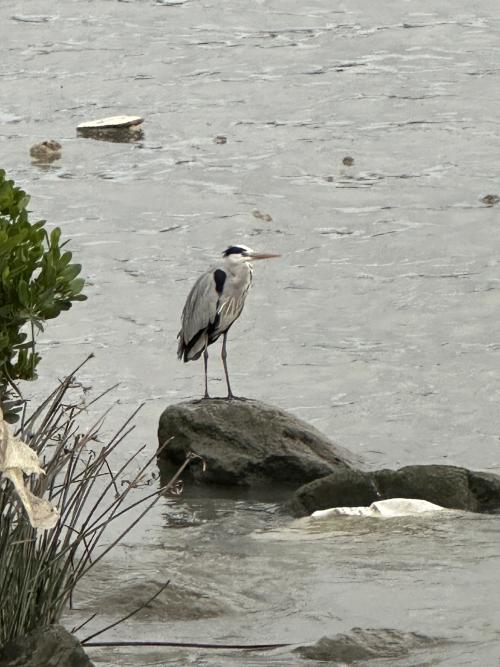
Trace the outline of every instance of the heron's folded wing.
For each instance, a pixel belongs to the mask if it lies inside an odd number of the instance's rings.
[[[213,271],[211,270],[201,275],[194,285],[188,296],[182,315],[182,321],[181,336],[186,345],[201,331],[207,329],[216,319],[219,296],[216,290]]]
[[[240,315],[243,308],[246,294],[246,291],[238,296],[234,295],[220,301],[218,311],[217,331],[220,333],[226,331]]]

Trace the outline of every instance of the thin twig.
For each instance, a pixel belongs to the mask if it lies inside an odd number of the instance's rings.
[[[249,651],[270,650],[288,647],[297,645],[292,643],[248,644],[222,644],[212,643],[190,642],[160,641],[111,641],[109,642],[81,642],[87,647],[165,647],[196,648],[222,650],[245,650]]]
[[[95,613],[94,613],[88,618],[84,621],[78,626],[73,627],[72,631],[71,629],[71,634],[74,634],[80,630],[97,616],[97,612]]]

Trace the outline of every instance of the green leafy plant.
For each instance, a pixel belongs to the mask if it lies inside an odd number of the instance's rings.
[[[61,230],[56,227],[49,234],[45,228],[45,220],[30,223],[27,208],[30,197],[12,181],[6,179],[5,171],[0,169],[0,400],[6,421],[14,421],[16,414],[12,391],[17,380],[31,380],[35,378],[40,356],[36,351],[35,340],[37,332],[42,331],[44,321],[58,316],[61,312],[70,308],[73,302],[87,299],[82,293],[85,281],[79,276],[82,266],[71,262],[73,253],[64,249],[66,242],[61,243]]]

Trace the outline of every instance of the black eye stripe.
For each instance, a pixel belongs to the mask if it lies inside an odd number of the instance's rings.
[[[224,251],[223,256],[226,257],[232,254],[237,254],[246,255],[247,253],[246,249],[242,248],[238,246],[230,246]]]

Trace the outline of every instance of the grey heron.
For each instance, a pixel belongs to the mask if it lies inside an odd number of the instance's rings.
[[[256,252],[244,245],[235,245],[227,248],[223,253],[221,262],[201,275],[195,283],[188,296],[181,316],[181,330],[179,331],[178,358],[186,362],[199,359],[202,354],[204,358],[205,388],[204,398],[209,398],[207,370],[208,362],[208,346],[213,343],[222,335],[223,339],[221,355],[225,374],[229,399],[234,398],[230,384],[227,366],[226,342],[229,329],[242,312],[247,294],[252,281],[252,261],[281,256],[270,253]]]

